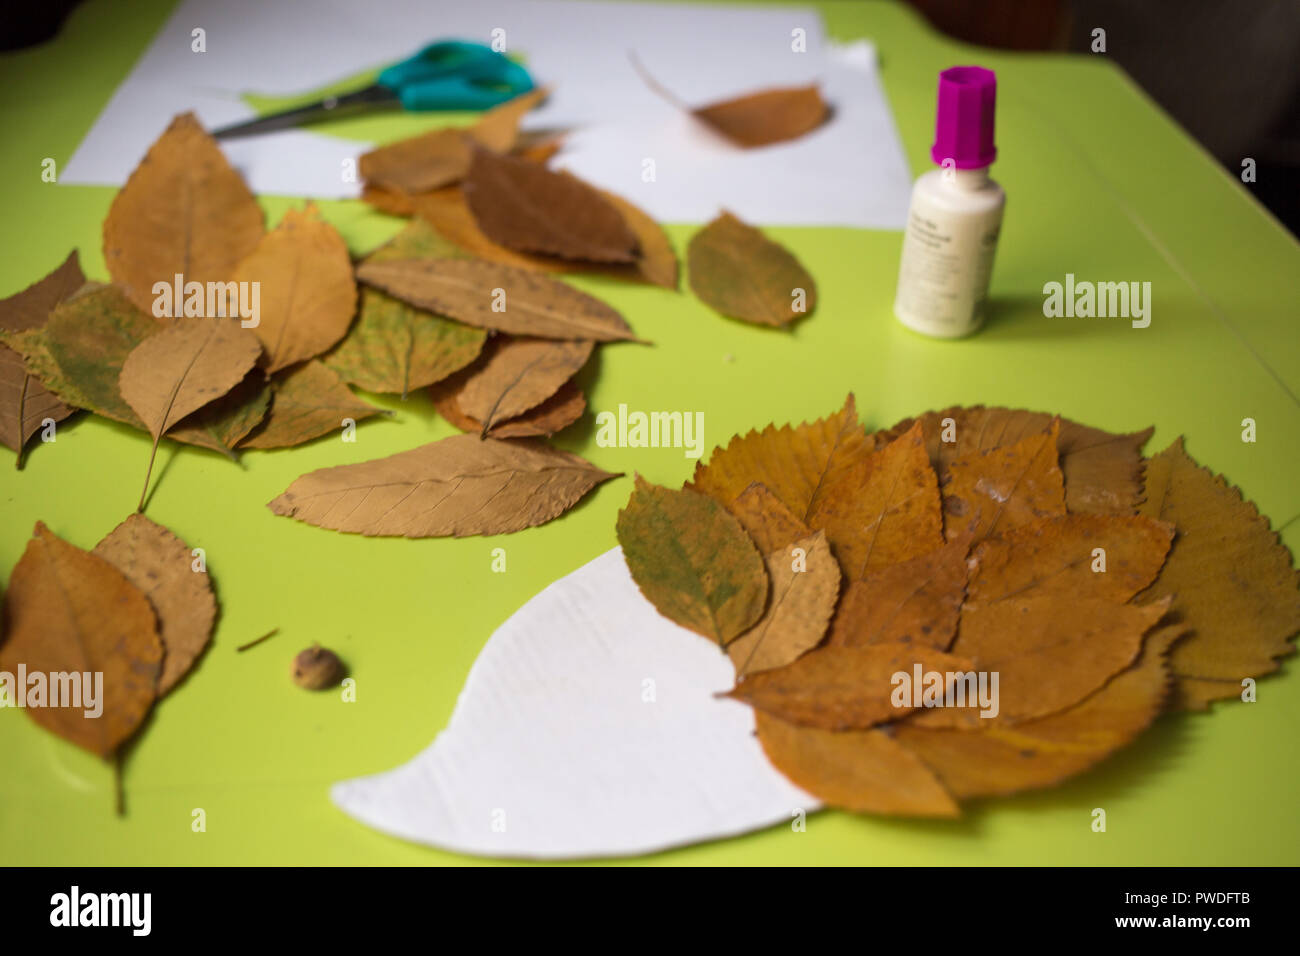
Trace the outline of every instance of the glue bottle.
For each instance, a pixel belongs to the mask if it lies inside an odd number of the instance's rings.
[[[939,73],[936,133],[930,156],[940,168],[925,172],[914,185],[904,238],[894,313],[904,325],[929,336],[955,338],[975,332],[983,322],[985,301],[1005,204],[1005,191],[989,177],[988,168],[995,158],[994,129],[996,78],[993,71],[977,66],[956,66]]]

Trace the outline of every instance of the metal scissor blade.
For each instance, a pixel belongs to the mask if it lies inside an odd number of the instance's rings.
[[[221,128],[211,134],[217,138],[230,138],[276,131],[315,122],[331,116],[345,115],[361,108],[380,105],[398,105],[400,101],[396,93],[386,87],[376,84],[355,92],[335,97],[329,97],[307,105]]]

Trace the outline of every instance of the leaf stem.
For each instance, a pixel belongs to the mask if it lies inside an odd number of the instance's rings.
[[[236,648],[236,652],[243,652],[267,640],[275,635],[279,633],[279,628],[276,627],[259,637],[247,643]]]
[[[152,446],[146,476],[137,508],[137,512],[143,512],[149,485],[152,470],[160,437],[161,436],[155,436]]]

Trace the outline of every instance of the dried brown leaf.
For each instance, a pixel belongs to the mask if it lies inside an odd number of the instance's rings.
[[[356,397],[342,382],[334,371],[317,361],[310,361],[282,373],[273,380],[273,397],[271,407],[263,425],[241,442],[241,447],[260,449],[284,448],[301,444],[341,428],[350,420],[354,423],[383,412]]]
[[[924,449],[921,429],[919,424],[872,454],[856,458],[853,463],[822,484],[807,519],[811,527],[825,529],[848,580],[858,580],[874,570],[928,553],[943,544],[942,519],[937,481]]]
[[[547,522],[562,514],[598,484],[615,476],[574,455],[531,440],[505,441],[468,435],[457,435],[381,459],[313,471],[295,480],[287,490],[267,505],[275,513],[322,527],[367,535],[426,537],[509,533]]]
[[[821,643],[839,594],[840,572],[824,534],[820,531],[767,554],[764,560],[771,585],[771,599],[763,615],[752,628],[727,645],[727,651],[736,669],[738,678],[746,679],[763,671],[786,666]]]
[[[1195,707],[1214,697],[1239,696],[1244,678],[1257,678],[1278,669],[1278,658],[1294,652],[1293,639],[1300,627],[1300,575],[1293,569],[1290,554],[1252,503],[1244,501],[1239,490],[1188,457],[1180,439],[1146,463],[1146,500],[1139,511],[1144,516],[1174,523],[1178,529],[1170,554],[1155,583],[1138,598],[1144,600],[1172,595],[1174,610],[1193,632],[1170,653],[1170,667],[1178,682],[1175,705]],[[1219,687],[1207,681],[1223,681]]]
[[[749,675],[727,694],[788,723],[834,731],[864,730],[883,722],[894,720],[913,710],[912,697],[897,701],[895,674],[904,673],[910,677],[918,663],[924,672],[957,673],[971,671],[972,662],[922,645],[898,643],[877,643],[858,647],[829,646],[816,649],[779,668]]]
[[[404,301],[476,327],[545,338],[608,341],[635,340],[635,335],[620,315],[605,303],[545,275],[492,262],[468,259],[413,259],[363,263],[357,270],[357,278]]]
[[[667,618],[725,647],[758,621],[764,610],[768,594],[768,576],[763,560],[737,520],[714,500],[689,489],[675,490],[647,483],[639,475],[627,506],[619,513],[616,530],[629,569],[641,592]]]
[[[140,502],[143,507],[155,453],[160,438],[173,425],[192,412],[223,396],[236,386],[257,361],[260,351],[256,338],[236,320],[215,318],[211,319],[177,319],[136,346],[123,363],[119,381],[121,395],[153,437],[153,446]]]
[[[206,570],[196,570],[189,546],[166,528],[139,514],[132,514],[100,542],[92,553],[109,562],[146,595],[156,616],[163,649],[162,669],[157,683],[157,697],[163,697],[188,673],[209,642],[215,621],[216,603]]]
[[[25,358],[7,346],[0,344],[0,443],[17,452],[16,466],[21,468],[25,443],[43,426],[47,419],[56,423],[67,418],[73,411],[28,371]],[[75,249],[56,270],[25,289],[0,301],[0,329],[11,334],[43,328],[54,308],[85,285],[85,278],[80,269],[78,255]]]
[[[980,672],[998,675],[998,709],[996,715],[982,716],[978,706],[934,708],[916,718],[916,726],[937,727],[976,726],[993,721],[1011,725],[1068,709],[1135,662],[1144,637],[1168,611],[1167,600],[1145,607],[1115,603],[1104,598],[1082,597],[1069,603],[1067,613],[1059,596],[1013,596],[990,604],[963,608],[958,636],[951,648],[952,653],[972,660]]]
[[[104,256],[110,275],[138,308],[152,314],[155,282],[172,283],[176,275],[182,275],[185,282],[223,282],[229,279],[237,263],[254,251],[263,234],[263,214],[251,192],[191,112],[177,116],[153,145],[113,201],[103,227]]]
[[[1060,423],[1054,419],[1046,431],[1023,439],[1010,446],[1003,446],[951,462],[948,469],[949,477],[942,490],[946,534],[949,541],[971,532],[977,540],[1053,515],[1063,515],[1066,511],[1062,473],[1058,465],[1057,439]]]
[[[880,568],[860,579],[848,583],[832,624],[828,643],[839,646],[864,646],[879,643],[910,643],[947,651],[955,636],[966,587],[968,568],[966,557],[971,541],[962,537],[928,553],[900,563]]]
[[[871,453],[875,446],[859,422],[853,396],[850,392],[842,410],[828,417],[796,426],[768,426],[762,431],[734,437],[726,447],[715,449],[707,462],[697,464],[691,486],[728,505],[754,482],[763,483],[794,516],[805,523],[818,506],[822,487],[833,482],[837,475]]]
[[[237,266],[232,277],[237,281],[260,284],[260,317],[254,331],[264,348],[263,363],[269,374],[321,354],[337,343],[346,334],[356,309],[357,292],[347,247],[334,227],[322,221],[311,204],[303,211],[289,210],[275,229],[266,234],[253,252]]]
[[[816,304],[816,289],[814,279],[787,250],[728,212],[723,213],[693,236],[687,250],[689,284],[696,296],[708,306],[725,316],[763,325],[782,327],[813,311]]]
[[[751,148],[794,139],[804,135],[821,125],[830,114],[830,108],[822,98],[817,85],[766,89],[695,108],[687,105],[649,74],[634,54],[631,61],[649,87],[669,102],[690,114],[737,146]]]
[[[548,437],[567,427],[580,419],[586,408],[586,398],[579,388],[571,380],[562,384],[556,392],[543,402],[521,415],[511,419],[499,421],[486,430],[486,436],[495,438]],[[485,434],[484,423],[464,413],[457,402],[460,375],[453,377],[429,387],[429,393],[437,411],[453,425],[463,431],[479,435]]]
[[[626,280],[640,280],[676,290],[678,283],[677,255],[662,228],[643,211],[617,195],[602,191],[602,195],[618,210],[637,239],[641,251],[635,261],[628,263],[595,263],[517,251],[493,241],[483,232],[465,200],[463,192],[457,188],[446,188],[411,197],[411,203],[420,216],[432,224],[443,237],[465,251],[481,258],[521,268],[557,273],[584,272]],[[396,203],[383,197],[375,197],[391,207]]]
[[[812,529],[796,516],[763,484],[755,482],[728,504],[728,510],[737,517],[762,554],[769,554],[787,547],[800,539],[812,535]]]
[[[462,412],[483,423],[485,433],[495,424],[514,418],[535,407],[550,397],[584,365],[592,353],[594,343],[589,340],[559,340],[495,335],[478,362],[466,371],[456,395],[456,401]]]
[[[518,125],[523,116],[546,96],[546,89],[534,89],[487,111],[474,126],[463,128],[441,128],[383,146],[361,155],[359,169],[369,188],[381,189],[389,196],[427,192],[457,182],[469,172],[475,142],[499,153],[512,149],[518,134]]]
[[[639,253],[637,238],[620,213],[600,191],[567,172],[550,170],[528,160],[477,150],[462,188],[469,206],[482,231],[494,241],[512,249],[584,261],[626,263],[635,261]]]
[[[52,696],[43,696],[42,705],[25,708],[28,715],[44,728],[101,757],[108,757],[140,726],[154,701],[163,654],[153,611],[145,594],[109,562],[59,539],[41,522],[12,573],[3,610],[5,640],[0,646],[0,670],[15,675],[21,665],[29,675],[42,674],[46,694],[52,695],[51,674],[78,675],[78,685],[101,674],[96,691],[102,714],[88,717],[90,688],[83,688],[81,706],[52,706]],[[30,683],[18,691],[29,695],[34,690]]]
[[[1133,515],[1141,497],[1141,448],[1152,433],[1151,428],[1133,434],[1114,434],[1061,418],[1057,443],[1069,512]],[[895,438],[920,420],[924,431],[928,453],[941,483],[946,482],[951,461],[1012,444],[1048,429],[1054,417],[1050,415],[1018,409],[976,406],[952,407],[905,419],[876,437],[878,442]]]
[[[410,194],[428,191],[459,181],[467,172],[472,153],[472,145],[464,130],[456,128],[442,128],[386,145],[361,155],[358,168],[367,186],[400,191]]]
[[[770,89],[692,109],[693,115],[737,145],[750,148],[796,139],[819,127],[829,116],[830,111],[816,84],[811,86]]]
[[[895,731],[895,740],[920,757],[957,799],[1008,794],[1024,790],[1052,786],[1084,770],[1133,740],[1160,714],[1171,681],[1165,657],[1170,645],[1184,633],[1179,625],[1157,629],[1147,637],[1138,662],[1069,710],[1009,727],[995,721],[984,721],[974,730],[932,730],[911,726],[912,720],[900,721]]]
[[[66,258],[63,263],[52,272],[19,292],[0,301],[0,329],[15,332],[39,328],[45,325],[52,311],[62,302],[81,290],[87,282],[80,267],[78,254],[75,249]]]
[[[1174,525],[1139,517],[1115,516],[1083,513],[1049,518],[1008,530],[1000,536],[981,542],[973,556],[974,569],[969,590],[969,602],[983,604],[1026,593],[1067,602],[1083,597],[1101,597],[1119,603],[1125,603],[1155,580],[1169,550]]]
[[[922,760],[881,730],[835,732],[790,724],[761,712],[756,713],[757,734],[767,757],[790,781],[830,805],[859,812],[932,817],[956,817],[960,810],[934,774]]]

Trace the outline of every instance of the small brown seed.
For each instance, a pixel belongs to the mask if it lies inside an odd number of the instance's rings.
[[[343,676],[344,670],[342,662],[335,653],[317,644],[300,652],[294,659],[292,671],[293,680],[298,686],[312,690],[321,690],[337,685]]]

